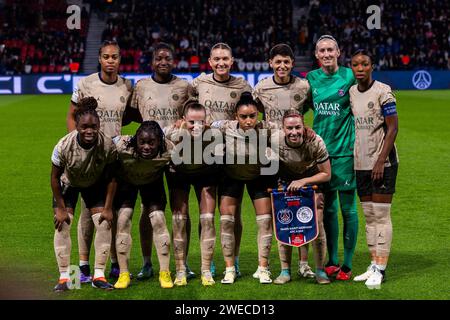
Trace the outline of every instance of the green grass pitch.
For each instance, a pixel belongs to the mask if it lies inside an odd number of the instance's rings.
[[[283,286],[262,285],[251,277],[257,266],[256,227],[254,211],[247,197],[243,204],[244,230],[240,258],[243,277],[233,285],[220,285],[220,278],[224,265],[218,236],[216,241],[215,260],[218,269],[217,284],[210,288],[202,287],[198,276],[183,288],[160,289],[157,277],[142,283],[134,280],[128,290],[104,292],[85,285],[80,289],[57,295],[51,292],[59,276],[53,250],[53,231],[50,180],[51,152],[60,137],[66,134],[65,119],[70,97],[66,95],[30,96],[0,96],[0,210],[1,214],[0,233],[0,297],[60,299],[187,299],[199,300],[230,299],[325,299],[450,299],[449,253],[450,235],[449,231],[450,219],[450,91],[401,91],[397,93],[399,120],[399,134],[397,139],[400,161],[397,189],[393,204],[392,214],[394,233],[392,252],[387,271],[388,279],[381,290],[368,290],[363,283],[347,282],[335,282],[325,287],[297,277],[293,258],[293,281]],[[188,263],[198,275],[200,263],[199,246],[197,230],[198,216],[197,204],[191,192],[190,208],[193,228]],[[363,273],[369,262],[365,241],[364,218],[359,205],[359,231],[353,269],[355,274]],[[138,231],[139,210],[135,210],[133,222],[133,245],[130,264],[131,273],[137,274],[141,265]],[[281,269],[274,240],[271,256],[271,269],[275,278]],[[77,264],[76,224],[79,214],[78,207],[72,232],[72,264]],[[126,134],[132,134],[137,126],[133,124],[123,129]],[[157,258],[153,251],[154,267],[158,270]],[[340,257],[342,260],[342,239],[340,239]],[[171,218],[167,207],[166,213],[170,224]],[[170,267],[174,271],[173,254]],[[313,264],[312,253],[310,248],[310,263]],[[310,112],[306,122],[311,123]]]

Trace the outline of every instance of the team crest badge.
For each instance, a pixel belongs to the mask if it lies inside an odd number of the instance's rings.
[[[369,102],[368,103],[368,107],[369,109],[373,109],[374,105],[375,104],[371,101]]]
[[[345,91],[343,89],[339,89],[338,91],[338,95],[342,97],[343,96],[345,95]]]
[[[294,97],[294,100],[297,102],[299,102],[301,99],[300,95],[298,94],[297,93]]]
[[[313,217],[313,213],[311,209],[308,207],[304,206],[297,210],[296,216],[299,221],[303,223],[307,223],[311,221]]]
[[[125,98],[126,97],[122,96],[120,98],[121,103],[125,103]]]
[[[233,91],[230,93],[230,97],[234,99],[235,98],[237,97],[237,93]]]
[[[277,212],[277,219],[280,223],[285,225],[290,223],[293,219],[293,214],[291,210],[287,209],[283,209]]]
[[[173,94],[172,97],[172,98],[174,101],[178,101],[179,100],[179,96],[177,94]]]

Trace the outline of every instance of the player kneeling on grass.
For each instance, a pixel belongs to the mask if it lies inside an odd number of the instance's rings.
[[[180,123],[167,128],[166,137],[176,144],[176,150],[172,156],[172,163],[169,172],[166,172],[172,212],[172,220],[174,251],[177,272],[174,284],[178,286],[187,286],[186,260],[187,238],[186,229],[189,211],[189,194],[192,185],[197,196],[200,214],[201,231],[200,236],[201,262],[201,281],[203,286],[211,286],[215,284],[210,268],[214,252],[216,237],[214,222],[214,215],[216,203],[216,191],[218,172],[218,166],[214,164],[207,164],[202,156],[210,142],[204,139],[206,112],[205,107],[194,100],[188,100],[184,106],[183,119]]]
[[[113,140],[116,145],[119,165],[117,177],[118,183],[114,206],[118,213],[116,244],[117,253],[120,270],[120,276],[114,287],[120,289],[126,289],[130,283],[130,274],[128,268],[128,262],[132,244],[131,231],[131,221],[138,193],[140,192],[143,211],[149,218],[153,232],[153,238],[158,256],[160,267],[159,281],[162,288],[172,288],[173,284],[169,271],[170,253],[170,236],[166,224],[164,213],[166,201],[163,178],[164,169],[170,160],[170,153],[173,148],[173,144],[165,139],[161,128],[156,121],[144,121],[133,136],[118,136]]]
[[[67,290],[68,288],[71,247],[70,229],[77,200],[80,193],[89,211],[96,230],[94,245],[95,249],[95,271],[92,283],[93,288],[113,289],[113,286],[106,281],[104,273],[107,260],[110,253],[111,239],[111,224],[113,217],[112,205],[116,187],[115,179],[111,174],[111,166],[116,162],[117,152],[112,140],[99,131],[100,125],[99,117],[96,111],[97,103],[96,98],[88,97],[80,100],[75,113],[76,129],[61,139],[53,150],[52,159],[51,186],[53,194],[54,222],[55,226],[54,247],[60,274],[60,279],[54,290],[58,292]]]
[[[323,221],[323,207],[324,199],[323,194],[320,190],[320,184],[327,182],[331,179],[331,169],[328,152],[324,143],[321,137],[317,135],[312,139],[305,139],[305,129],[303,117],[296,109],[286,110],[283,119],[283,134],[280,135],[279,149],[280,165],[279,176],[282,181],[286,182],[288,191],[295,191],[306,185],[319,185],[319,189],[315,194],[319,232],[317,239],[313,241],[313,247],[316,269],[316,281],[320,284],[327,284],[331,282],[324,271],[325,266],[326,252],[326,239]],[[285,284],[291,280],[290,265],[291,265],[292,247],[278,242],[279,255],[282,269],[280,274],[274,281],[275,284]]]
[[[351,87],[350,92],[350,102],[355,121],[355,140],[354,155],[357,184],[357,190],[365,216],[366,224],[366,238],[371,257],[371,263],[366,272],[354,278],[354,281],[365,281],[366,286],[370,289],[379,289],[386,276],[385,271],[390,252],[392,238],[391,205],[394,192],[398,167],[398,157],[396,147],[394,143],[398,130],[398,118],[396,108],[396,100],[389,86],[385,84],[372,79],[373,61],[371,55],[364,50],[358,50],[352,56],[351,65],[358,84]]]
[[[270,194],[266,190],[276,185],[275,176],[261,175],[262,165],[260,161],[254,164],[249,161],[251,159],[250,150],[256,151],[257,146],[269,145],[268,141],[262,141],[262,139],[269,138],[269,134],[265,137],[259,134],[259,130],[268,127],[267,123],[257,121],[258,113],[257,104],[249,92],[244,92],[235,107],[235,114],[236,120],[226,120],[216,121],[211,124],[211,128],[219,128],[225,133],[225,147],[227,156],[234,155],[232,164],[227,161],[223,168],[224,173],[219,184],[220,206],[221,242],[226,268],[222,284],[233,284],[237,276],[234,263],[235,255],[235,237],[234,228],[236,211],[241,205],[245,185],[255,208],[258,230],[257,240],[258,246],[258,261],[259,281],[264,284],[272,283],[271,275],[269,269],[269,257],[273,235]],[[245,159],[244,163],[238,161]]]

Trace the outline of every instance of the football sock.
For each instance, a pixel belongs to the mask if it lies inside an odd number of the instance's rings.
[[[356,194],[355,190],[350,190],[346,191],[339,191],[339,197],[343,219],[343,223],[344,227],[343,229],[344,255],[344,263],[342,263],[352,269],[352,261],[356,245],[358,230],[358,216],[356,206]]]
[[[169,271],[170,255],[170,236],[166,224],[165,216],[163,211],[159,210],[150,213],[149,216],[152,225],[153,233],[153,237],[157,253],[160,266],[160,271]]]
[[[186,248],[187,237],[186,230],[187,215],[175,214],[172,217],[173,238],[174,254],[176,266],[176,271],[179,272],[186,270],[185,260]]]
[[[207,270],[211,270],[210,269],[211,262],[213,258],[216,236],[214,224],[214,213],[202,213],[200,215],[201,233],[200,237],[201,253],[201,271]]]
[[[326,244],[327,246],[329,259],[328,264],[337,265],[339,260],[338,259],[338,245],[339,235],[338,212],[338,208],[337,191],[331,191],[324,194],[325,199],[323,216],[323,220],[326,237]]]

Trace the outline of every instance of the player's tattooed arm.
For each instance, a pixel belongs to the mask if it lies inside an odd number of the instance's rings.
[[[52,163],[51,178],[51,187],[54,199],[55,199],[56,205],[54,209],[54,221],[55,229],[61,230],[64,222],[70,225],[70,218],[66,208],[64,202],[62,194],[60,182],[60,178],[63,172],[63,168],[57,166]]]

